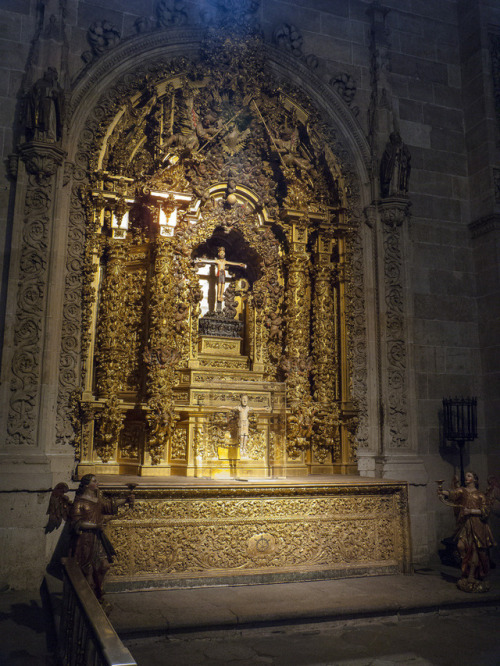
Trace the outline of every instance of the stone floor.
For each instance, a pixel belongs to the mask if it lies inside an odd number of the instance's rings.
[[[395,666],[399,665],[416,666],[498,666],[500,662],[500,640],[499,636],[500,612],[498,608],[426,613],[408,616],[403,615],[364,620],[286,625],[280,627],[260,629],[223,630],[195,634],[183,633],[168,636],[126,640],[125,643],[140,666],[161,666],[169,663],[178,666],[215,666],[219,664],[234,666],[251,666],[261,664],[277,666]]]
[[[111,621],[140,666],[154,666],[166,664],[212,666],[219,664],[250,666],[254,664],[293,665],[392,666],[396,664],[447,666],[465,664],[472,666],[499,666],[500,659],[500,570],[493,571],[491,591],[483,594],[470,595],[459,591],[454,584],[458,570],[439,566],[419,569],[411,576],[396,575],[282,584],[125,592],[108,594]],[[49,619],[39,593],[0,591],[0,666],[52,665],[52,642]],[[59,591],[56,585],[52,591],[56,607]]]

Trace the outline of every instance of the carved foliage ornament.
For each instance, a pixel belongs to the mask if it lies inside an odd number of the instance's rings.
[[[408,560],[408,531],[405,519],[403,492],[395,492],[396,496],[308,497],[210,498],[190,498],[189,502],[182,500],[142,499],[136,502],[134,509],[110,525],[113,543],[120,555],[113,567],[113,574],[128,576],[211,573],[225,574],[251,571],[257,568],[272,572],[308,567],[346,569],[354,565],[383,566],[395,561],[402,567]]]
[[[383,221],[384,265],[385,296],[387,311],[386,346],[387,354],[388,402],[388,421],[390,445],[395,448],[406,448],[408,443],[407,386],[407,362],[404,303],[404,283],[402,246],[403,242],[401,224],[408,216],[408,202],[402,201],[381,206],[381,217]]]
[[[42,345],[45,316],[45,289],[47,277],[50,231],[49,222],[55,177],[58,168],[62,163],[64,153],[55,147],[41,143],[23,145],[21,157],[25,163],[28,174],[20,252],[20,276],[14,327],[14,352],[11,366],[12,372],[6,445],[36,445],[36,417],[42,354]]]
[[[337,145],[327,127],[319,122],[309,102],[296,91],[277,92],[269,78],[264,75],[253,42],[241,50],[235,42],[224,45],[216,41],[206,43],[205,50],[217,66],[206,86],[198,87],[192,97],[189,88],[201,70],[181,59],[167,64],[159,61],[129,76],[109,91],[96,108],[82,139],[77,164],[87,163],[90,170],[96,166],[95,157],[107,126],[126,96],[141,88],[145,94],[116,127],[116,136],[124,137],[131,129],[130,140],[121,142],[131,148],[118,159],[121,148],[110,135],[104,164],[115,164],[138,183],[161,182],[168,188],[174,182],[203,196],[212,182],[229,181],[234,176],[260,194],[262,204],[276,209],[285,204],[295,183],[300,183],[307,163],[316,169],[314,186],[305,185],[300,200],[304,205],[317,206],[317,192],[339,192],[328,179],[327,172],[331,174],[332,152],[324,146]],[[93,230],[94,217],[89,215],[87,204],[79,196],[78,186],[72,201],[71,229],[75,236],[75,251],[81,245],[82,213],[88,217],[86,257],[78,273],[84,276],[84,321],[89,321],[90,306],[93,299],[91,282],[95,271],[90,258],[100,241]],[[270,316],[282,301],[278,293],[274,298],[272,261],[266,278],[255,283],[256,290],[252,297],[256,307],[270,307],[264,333],[276,346],[269,345],[268,373],[279,364],[281,327]],[[249,129],[253,139],[240,151],[233,149],[231,133],[244,134]],[[168,139],[187,129],[197,136],[196,142],[189,147]],[[165,87],[165,97],[159,101],[153,87],[170,73],[174,85]],[[307,121],[299,120],[290,101],[292,94],[296,96],[309,115]],[[75,262],[77,255],[68,264],[67,295],[78,282],[71,276],[83,255]],[[65,309],[66,348],[70,350],[71,344],[70,309]],[[133,122],[146,131],[146,141],[140,145],[135,143]],[[78,384],[78,373],[73,371],[73,379],[61,386],[60,405],[64,415],[64,397],[72,380]],[[262,160],[262,147],[279,169],[269,169]],[[84,181],[85,173],[77,166],[73,175],[75,184]],[[158,113],[164,114],[163,133],[159,132]],[[182,71],[184,93],[175,81]],[[253,104],[253,93],[260,90],[259,103]],[[154,341],[150,349],[162,349],[160,342]],[[88,339],[88,327],[84,327],[84,342]],[[350,187],[351,196],[357,196],[355,186]],[[73,358],[65,362],[74,368]],[[257,232],[261,248],[262,232]],[[211,209],[209,205],[204,212],[205,217]],[[235,212],[241,213],[241,207],[234,207]],[[60,432],[66,431],[61,420]],[[188,241],[193,248],[195,237]],[[178,334],[184,342],[187,336]],[[185,347],[179,352],[185,357]],[[78,356],[78,342],[74,347]],[[161,408],[157,402],[157,415]]]

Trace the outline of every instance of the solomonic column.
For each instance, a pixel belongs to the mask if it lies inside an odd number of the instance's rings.
[[[334,242],[333,234],[324,229],[319,232],[314,252],[313,266],[312,327],[313,336],[312,340],[314,399],[316,410],[312,440],[312,448],[313,462],[325,463],[329,454],[331,455],[330,461],[337,461],[340,457],[340,444],[338,426],[338,406],[336,402],[339,370],[339,355],[336,301],[334,290],[334,279],[335,269],[331,260]]]
[[[309,446],[312,433],[314,414],[314,407],[310,392],[310,373],[312,361],[310,354],[310,316],[311,308],[310,261],[307,249],[307,220],[303,218],[291,220],[288,228],[289,242],[288,272],[286,294],[286,349],[283,365],[286,374],[288,415],[287,428],[288,451],[292,458],[297,459]]]
[[[106,272],[101,295],[100,312],[96,355],[97,369],[97,389],[99,398],[104,400],[103,408],[97,418],[97,426],[94,443],[94,448],[98,456],[106,463],[115,457],[120,433],[123,427],[123,417],[120,407],[119,393],[124,389],[124,379],[123,372],[125,365],[123,342],[128,334],[123,308],[126,301],[124,290],[125,282],[123,278],[124,263],[126,258],[126,249],[121,240],[108,238]]]
[[[154,273],[152,282],[149,337],[148,346],[148,406],[150,411],[147,418],[149,426],[148,440],[146,448],[153,465],[165,463],[166,450],[170,439],[174,432],[177,417],[175,413],[173,388],[175,379],[175,367],[181,355],[178,349],[172,346],[172,341],[175,337],[174,325],[176,310],[174,282],[175,277],[174,264],[174,249],[172,239],[158,235],[156,239]]]

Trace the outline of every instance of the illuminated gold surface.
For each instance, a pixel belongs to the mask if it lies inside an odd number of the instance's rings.
[[[166,581],[182,578],[211,578],[262,575],[271,578],[278,575],[288,580],[299,574],[308,574],[311,578],[356,572],[372,573],[392,571],[408,572],[410,568],[410,553],[406,484],[349,479],[344,483],[309,478],[292,482],[272,480],[248,483],[197,481],[195,485],[177,479],[175,483],[154,484],[151,480],[135,489],[136,506],[110,523],[106,529],[119,555],[111,571],[113,578],[133,581],[160,578]],[[108,486],[109,493],[122,495],[124,486]]]
[[[90,471],[158,476],[178,473],[190,477],[240,474],[234,463],[240,456],[220,452],[237,445],[230,414],[242,394],[247,392],[255,421],[248,446],[250,462],[243,466],[248,477],[285,471],[296,476],[310,472],[354,472],[358,414],[352,394],[352,319],[346,284],[351,274],[353,230],[347,205],[348,195],[342,171],[310,102],[265,75],[258,39],[219,39],[215,33],[203,44],[205,71],[201,78],[198,64],[186,62],[148,74],[147,86],[117,99],[113,117],[102,123],[103,144],[96,152],[91,184],[85,193],[87,224],[83,323],[84,386],[73,402],[80,475]],[[237,337],[219,337],[218,329],[201,328],[203,282],[209,307],[215,273],[199,274],[200,263],[223,245],[229,265],[241,267],[225,285],[226,309],[233,302],[232,324],[241,324]]]

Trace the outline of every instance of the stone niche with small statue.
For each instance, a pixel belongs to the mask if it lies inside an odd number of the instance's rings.
[[[357,414],[351,394],[352,317],[349,311],[353,229],[349,223],[347,190],[338,161],[309,102],[296,91],[285,89],[266,74],[257,45],[251,41],[205,44],[203,66],[185,61],[148,74],[148,80],[119,99],[98,151],[86,195],[87,236],[84,292],[83,385],[74,400],[74,422],[77,435],[78,473],[226,478],[245,476],[251,478],[356,473],[355,444]]]

